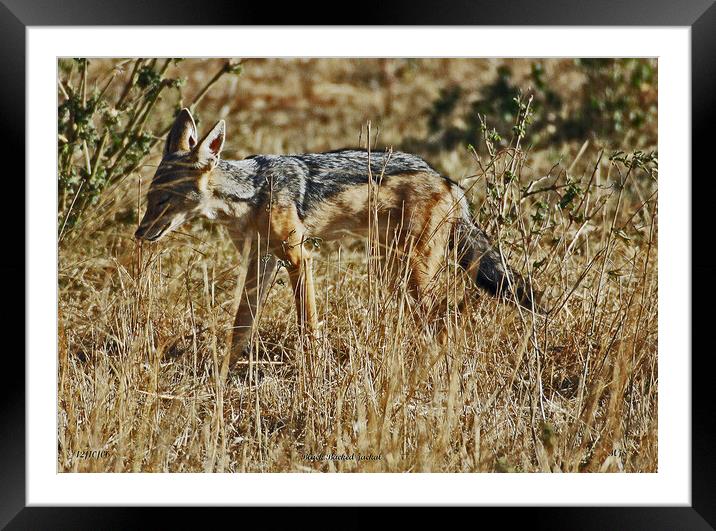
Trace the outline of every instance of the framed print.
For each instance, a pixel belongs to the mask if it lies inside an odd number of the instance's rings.
[[[711,37],[716,12],[709,2],[689,2],[676,12],[665,6],[591,4],[578,14],[553,1],[536,12],[532,3],[515,3],[504,13],[491,6],[450,6],[428,17],[425,5],[384,12],[381,26],[270,26],[265,8],[213,6],[97,6],[78,1],[62,5],[6,3],[2,10],[8,162],[24,154],[27,273],[10,261],[6,274],[26,278],[26,379],[9,379],[4,446],[4,522],[15,528],[65,525],[95,527],[108,509],[81,509],[77,506],[349,505],[532,506],[523,516],[584,526],[709,528],[714,519],[707,361],[690,334],[709,313],[692,305],[691,284],[708,287],[713,268],[692,231],[709,226],[691,175],[709,152],[714,81]]]

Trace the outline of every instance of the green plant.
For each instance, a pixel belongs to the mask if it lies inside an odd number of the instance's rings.
[[[646,59],[576,59],[572,69],[582,75],[575,99],[561,97],[556,85],[560,82],[558,73],[547,74],[541,61],[532,61],[528,78],[521,82],[516,81],[511,68],[504,64],[498,67],[494,81],[475,90],[454,84],[442,88],[426,114],[428,137],[421,141],[409,140],[405,147],[431,152],[453,149],[460,145],[479,143],[485,136],[480,117],[489,116],[493,124],[491,141],[504,146],[519,111],[514,101],[531,97],[531,112],[529,118],[529,135],[522,135],[531,146],[542,148],[562,142],[593,140],[600,144],[629,145],[635,148],[656,146],[656,62]]]
[[[657,73],[655,60],[643,59],[591,59],[575,59],[577,65],[585,75],[586,80],[582,87],[580,104],[577,110],[563,122],[563,135],[567,138],[583,138],[591,133],[603,140],[607,139],[618,144],[628,143],[638,147],[656,144],[657,106],[657,96],[656,91]]]
[[[181,59],[140,59],[119,61],[110,72],[101,78],[90,79],[90,59],[63,59],[59,60],[58,151],[58,197],[59,235],[74,226],[88,206],[97,204],[103,192],[139,168],[166,134],[172,121],[167,119],[168,125],[156,131],[148,124],[157,124],[151,119],[157,104],[168,91],[175,91],[177,98],[176,111],[181,105],[184,79],[168,77],[168,70]],[[240,64],[227,60],[222,67],[197,95],[188,106],[195,107],[206,93],[223,75],[240,73]],[[124,78],[124,85],[118,86]]]

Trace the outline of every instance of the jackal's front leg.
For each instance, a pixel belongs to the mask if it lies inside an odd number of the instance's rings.
[[[318,318],[316,306],[312,266],[312,250],[307,246],[306,230],[299,217],[294,204],[274,207],[270,224],[272,237],[271,241],[277,246],[277,250],[289,264],[288,271],[294,293],[298,325],[302,334],[307,333],[312,337],[318,328]]]
[[[313,275],[313,261],[309,252],[304,250],[303,253],[289,253],[289,260],[292,266],[289,271],[289,273],[294,293],[298,325],[302,333],[307,333],[312,336],[318,329],[318,316],[316,306],[315,293]]]
[[[267,288],[274,273],[276,265],[276,260],[274,256],[269,254],[264,250],[259,249],[256,241],[240,240],[233,241],[242,253],[242,260],[245,259],[247,268],[243,288],[238,291],[239,302],[232,329],[231,342],[231,358],[233,362],[241,355],[249,340],[256,318],[260,311],[266,296]]]

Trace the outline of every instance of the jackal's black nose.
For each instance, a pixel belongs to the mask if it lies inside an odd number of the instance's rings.
[[[135,231],[134,237],[139,240],[143,239],[146,231],[146,228],[145,228],[141,226]]]

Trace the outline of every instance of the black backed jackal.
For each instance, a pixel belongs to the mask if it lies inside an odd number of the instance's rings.
[[[360,233],[377,223],[379,234],[389,235],[396,248],[404,249],[409,271],[408,286],[418,301],[430,296],[430,284],[443,266],[446,249],[454,250],[459,264],[479,286],[498,296],[509,296],[525,307],[533,308],[532,290],[519,276],[511,272],[471,216],[464,190],[457,184],[442,176],[417,156],[399,152],[379,153],[351,149],[324,153],[283,156],[277,155],[259,155],[236,161],[220,160],[225,134],[225,121],[219,121],[199,142],[194,121],[188,109],[182,109],[166,139],[163,157],[149,189],[146,212],[136,233],[137,238],[154,242],[192,218],[201,216],[222,221],[240,252],[245,251],[250,260],[233,327],[231,354],[239,354],[246,344],[253,322],[265,295],[266,287],[279,259],[286,264],[294,292],[299,326],[313,332],[318,324],[311,259],[316,247],[305,243],[337,238],[345,231]]]

